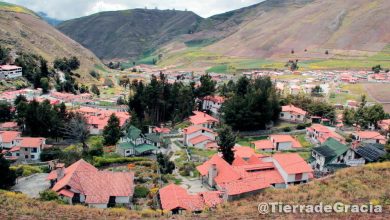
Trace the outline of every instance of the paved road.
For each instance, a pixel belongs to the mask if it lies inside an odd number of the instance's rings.
[[[41,192],[50,187],[50,185],[49,181],[45,180],[48,175],[47,173],[40,173],[38,174],[34,174],[30,176],[18,179],[18,181],[16,185],[11,189],[14,191],[18,191],[23,193],[33,198],[38,198],[39,196],[39,192]]]

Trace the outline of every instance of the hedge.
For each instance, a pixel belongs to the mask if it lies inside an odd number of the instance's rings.
[[[117,164],[132,163],[142,161],[149,161],[151,160],[147,158],[137,157],[124,157],[114,158],[98,157],[94,157],[93,160],[93,165],[96,167],[100,167],[107,166],[113,164]]]

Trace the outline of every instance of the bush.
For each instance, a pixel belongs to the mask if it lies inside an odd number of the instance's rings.
[[[148,188],[143,186],[136,186],[134,190],[134,197],[137,198],[146,198],[148,196],[149,192],[150,192]]]
[[[113,88],[114,86],[114,84],[112,80],[108,78],[105,78],[104,82],[104,86],[109,86],[107,87]]]
[[[113,158],[99,157],[95,157],[94,156],[93,161],[94,166],[98,167],[107,166],[113,164],[118,164],[131,163],[141,161],[146,161],[150,160],[146,158],[134,157],[125,157]]]
[[[311,126],[311,123],[305,123],[303,124],[298,124],[296,127],[296,129],[301,130],[306,129],[306,128]]]
[[[29,176],[36,173],[43,173],[43,171],[40,167],[27,165],[20,165],[16,166],[10,167],[11,170],[15,171],[17,177],[23,176],[24,177]]]
[[[60,158],[62,153],[61,149],[57,147],[54,147],[50,148],[46,148],[42,150],[40,157],[41,161],[48,161]]]
[[[93,69],[90,73],[90,75],[98,80],[100,79],[100,74],[94,70]]]
[[[51,190],[46,190],[44,191],[43,191],[39,193],[40,199],[40,200],[45,201],[54,201],[59,200],[59,197],[57,193]]]
[[[287,127],[283,128],[283,131],[286,132],[291,132],[292,128],[291,130],[291,127]]]

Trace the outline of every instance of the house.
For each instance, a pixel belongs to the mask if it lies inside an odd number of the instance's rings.
[[[200,125],[206,128],[213,128],[219,121],[219,120],[211,116],[206,113],[198,111],[193,111],[193,113],[194,115],[189,117],[189,121],[190,121],[192,125]]]
[[[127,132],[120,140],[116,147],[116,152],[121,155],[126,157],[129,156],[135,156],[151,154],[156,153],[158,149],[158,145],[150,139],[146,138],[145,135],[143,135],[141,130],[133,126],[130,126],[127,130]]]
[[[221,96],[207,96],[202,99],[202,108],[203,110],[207,110],[211,112],[215,115],[218,115],[221,107],[225,100],[225,98]]]
[[[374,143],[385,144],[386,142],[386,137],[385,137],[378,132],[376,131],[358,131],[352,133],[353,139],[357,141],[359,143]]]
[[[246,160],[237,155],[236,155],[232,165],[229,164],[216,153],[212,158],[196,168],[200,174],[202,183],[207,187],[217,190],[224,193],[224,200],[233,200],[257,193],[269,187],[282,188],[287,188],[289,184],[297,184],[306,182],[313,177],[311,167],[297,154],[283,154],[283,156],[275,155],[272,157],[253,154]]]
[[[277,151],[290,150],[302,148],[302,146],[295,138],[290,135],[270,135],[268,140],[261,140],[253,142],[252,143],[255,147],[256,149],[264,151]]]
[[[21,132],[15,131],[0,131],[0,148],[8,150],[15,146],[16,146],[17,143],[16,140],[21,137]]]
[[[329,138],[333,138],[342,143],[345,143],[345,138],[340,135],[334,131],[327,127],[323,125],[319,124],[313,124],[312,126],[306,129],[306,133],[307,135],[311,140],[313,142],[322,144],[323,143]]]
[[[15,146],[10,149],[9,153],[6,154],[6,156],[17,157],[18,160],[27,160],[36,161],[40,160],[40,155],[43,149],[51,146],[47,145],[46,144],[46,139],[44,138],[22,137],[24,138],[20,138],[16,139],[16,141]]]
[[[311,163],[313,168],[317,171],[326,172],[331,171],[338,167],[342,167],[345,166],[348,147],[337,140],[333,138],[330,138],[320,146],[312,148]]]
[[[15,122],[3,122],[5,123],[0,123],[0,131],[17,131],[19,128],[18,124]]]
[[[346,165],[351,166],[358,166],[363,165],[367,163],[377,162],[382,156],[386,155],[386,151],[384,149],[384,145],[374,143],[370,143],[368,144],[364,144],[361,146],[350,148],[349,149],[346,156]]]
[[[274,155],[273,155],[272,159],[275,166],[279,172],[283,179],[285,184],[288,185],[292,184],[295,185],[303,183],[308,183],[309,179],[313,178],[313,171],[309,164],[307,164],[305,160],[296,153],[292,153],[284,154],[279,153]]]
[[[282,106],[282,109],[280,115],[280,120],[288,121],[290,122],[301,123],[305,122],[307,112],[299,108],[292,105],[285,105],[287,106]]]
[[[387,119],[379,121],[377,127],[378,125],[378,127],[381,131],[388,132],[390,129],[390,119]]]
[[[200,125],[195,125],[188,127],[183,130],[183,142],[185,146],[189,146],[199,148],[205,148],[208,144],[217,142],[216,141],[216,134],[211,129],[204,127]]]
[[[0,65],[0,79],[12,79],[20,77],[22,77],[22,67],[21,67],[14,65]]]
[[[159,201],[161,209],[165,211],[169,211],[173,214],[178,214],[186,211],[189,212],[196,212],[194,213],[200,212],[208,208],[215,208],[216,206],[224,201],[222,197],[222,192],[216,191],[211,191],[198,193],[194,195],[189,194],[186,189],[183,188],[174,184],[171,184],[164,187],[159,190]]]
[[[55,169],[51,171],[47,178],[51,182],[52,190],[54,191],[63,198],[70,204],[86,204],[90,207],[103,208],[113,207],[118,204],[121,205],[130,206],[133,197],[134,189],[134,174],[131,172],[120,172],[100,171],[90,164],[81,159],[68,167],[65,168],[64,164],[56,164]]]
[[[118,112],[107,110],[105,110],[107,111],[90,108],[86,109],[87,108],[83,108],[78,111],[78,112],[82,113],[86,118],[89,126],[90,132],[91,134],[96,135],[102,134],[103,130],[107,125],[110,117],[113,113],[116,117],[118,117],[120,124],[121,127],[123,127],[129,122],[130,118],[130,116],[128,112]]]

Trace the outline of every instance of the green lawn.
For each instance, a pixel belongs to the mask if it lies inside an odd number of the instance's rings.
[[[198,156],[205,157],[209,158],[218,152],[215,150],[205,150],[192,147],[190,147],[188,148],[191,153],[191,154],[196,155],[200,155]]]
[[[258,137],[238,137],[237,140],[237,144],[241,145],[242,146],[250,146],[250,142],[256,141],[259,140],[263,140],[267,139],[267,136],[260,136]]]
[[[302,135],[298,135],[297,138],[299,142],[303,147],[308,148],[313,146],[313,144],[312,144],[308,141],[307,141],[305,137],[306,135],[304,134],[300,134]]]

